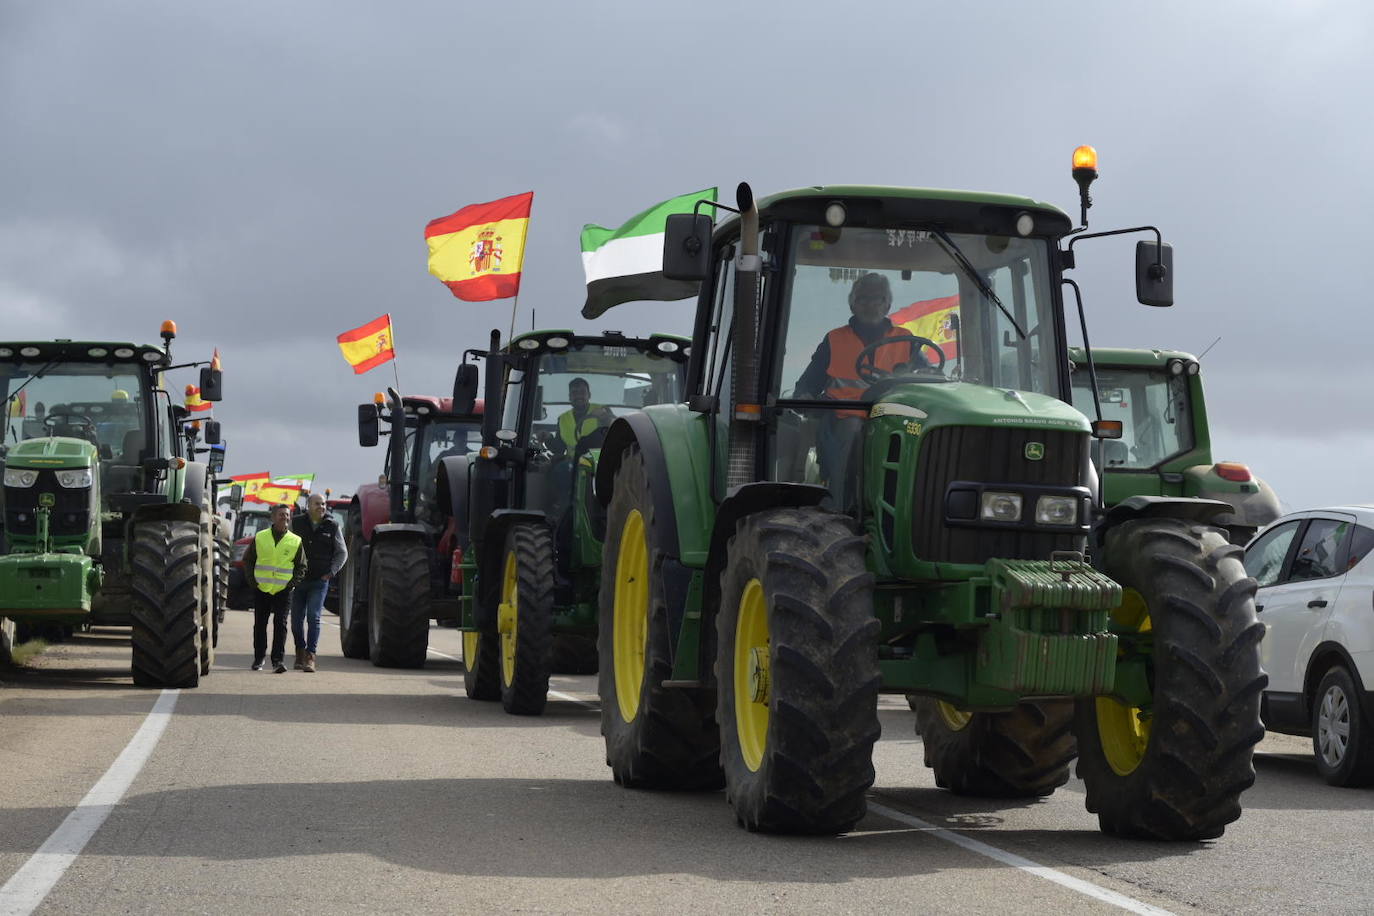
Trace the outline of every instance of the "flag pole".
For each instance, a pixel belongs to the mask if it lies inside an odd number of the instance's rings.
[[[404,395],[399,381],[398,364],[398,353],[396,346],[394,322],[391,320],[390,313],[388,313],[388,322],[390,326],[391,336],[391,345],[393,352],[393,356],[391,361],[393,366],[393,376],[398,394]]]
[[[532,216],[534,193],[530,191],[530,208],[526,217],[520,245],[520,268],[519,273],[520,285],[523,285],[523,264],[529,224],[532,220]],[[507,340],[513,339],[520,287],[517,286],[513,299],[510,329]]]

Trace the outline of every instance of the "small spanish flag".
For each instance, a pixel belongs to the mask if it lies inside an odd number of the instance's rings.
[[[360,374],[395,358],[393,330],[389,313],[362,326],[339,334],[337,340],[343,356],[353,368],[354,374]]]
[[[455,296],[466,301],[484,301],[515,296],[519,290],[524,248],[533,197],[532,191],[487,203],[470,205],[448,216],[432,220],[424,230],[429,250],[429,271],[448,286]]]
[[[230,478],[232,482],[242,486],[243,497],[244,501],[249,502],[259,501],[257,495],[261,488],[270,482],[270,472],[257,472],[249,474],[237,475]]]
[[[195,413],[208,411],[212,409],[213,404],[202,399],[199,387],[189,384],[185,385],[184,404],[188,411]]]
[[[302,487],[294,485],[284,485],[274,481],[261,486],[256,490],[253,501],[274,505],[283,504],[294,505],[302,493]]]

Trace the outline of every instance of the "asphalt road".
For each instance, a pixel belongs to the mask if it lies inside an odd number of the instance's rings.
[[[555,677],[556,696],[540,718],[517,718],[463,696],[458,632],[433,629],[431,662],[421,671],[384,670],[339,656],[337,630],[326,626],[318,674],[249,671],[249,613],[230,612],[214,673],[200,688],[163,697],[165,731],[150,738],[146,723],[161,694],[130,686],[126,634],[100,630],[48,651],[35,668],[0,670],[0,884],[0,913],[30,909],[15,902],[13,886],[36,872],[56,877],[35,912],[495,912],[552,913],[880,912],[1075,913],[1160,909],[1181,913],[1369,912],[1374,906],[1374,791],[1330,789],[1315,776],[1307,741],[1272,735],[1260,748],[1258,785],[1244,796],[1246,814],[1217,841],[1192,845],[1121,841],[1100,835],[1075,780],[1048,799],[1026,803],[958,798],[934,787],[904,701],[884,697],[871,813],[850,835],[823,839],[752,835],[738,828],[721,793],[679,794],[621,790],[605,768],[593,677]],[[83,800],[99,829],[74,858],[33,855],[57,831],[79,830],[83,817],[68,818]],[[86,797],[93,786],[106,788],[117,757],[129,788],[112,807]],[[120,755],[136,734],[150,750],[140,769]]]

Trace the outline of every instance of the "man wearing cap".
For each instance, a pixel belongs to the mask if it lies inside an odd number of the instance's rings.
[[[262,670],[267,651],[267,625],[270,617],[273,624],[273,637],[270,656],[275,673],[285,673],[284,652],[291,592],[306,574],[307,565],[301,537],[289,530],[292,508],[286,504],[278,504],[271,509],[271,527],[258,532],[248,546],[242,561],[246,578],[254,582],[254,609],[255,613],[253,637],[254,650],[252,670]]]
[[[338,525],[328,511],[324,494],[312,493],[308,496],[307,511],[297,516],[292,523],[292,531],[302,542],[306,568],[303,579],[293,592],[291,600],[291,625],[296,654],[295,669],[309,673],[316,672],[316,656],[321,626],[322,610],[331,579],[341,570],[347,559],[347,549]]]

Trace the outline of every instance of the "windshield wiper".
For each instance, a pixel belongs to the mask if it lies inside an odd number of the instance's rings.
[[[935,228],[931,231],[937,237],[946,253],[958,264],[968,277],[975,283],[982,294],[996,305],[1012,324],[1021,339],[1026,339],[1028,335],[1023,329],[983,277],[977,271],[958,246],[943,229]]]

